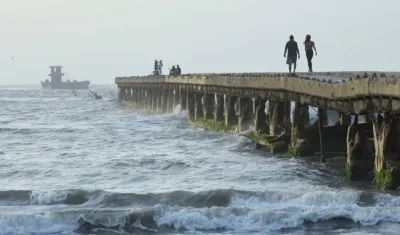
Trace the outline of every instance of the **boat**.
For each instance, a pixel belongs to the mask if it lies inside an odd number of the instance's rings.
[[[41,81],[42,87],[42,88],[47,89],[45,88],[56,89],[66,89],[70,90],[83,89],[88,89],[90,82],[89,80],[81,81],[74,80],[72,81],[65,77],[64,78],[64,73],[60,70],[62,70],[62,66],[50,66],[51,71],[49,75],[47,76],[50,76],[50,80],[46,79],[45,81]]]

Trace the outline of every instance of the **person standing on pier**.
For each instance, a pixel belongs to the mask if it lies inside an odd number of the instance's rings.
[[[162,75],[162,70],[163,64],[162,60],[160,60],[158,65],[159,67],[158,66],[159,70],[160,75]]]
[[[155,60],[154,65],[154,74],[157,75],[158,75],[158,71],[159,65],[158,67],[158,62],[159,61]]]
[[[294,74],[296,70],[297,60],[297,56],[299,60],[300,59],[300,55],[297,42],[295,41],[293,35],[290,35],[290,39],[286,44],[284,53],[284,57],[286,57],[286,52],[288,52],[287,58],[287,62],[286,62],[289,66],[289,72],[291,75],[291,68],[292,64],[294,64],[294,68],[293,73]]]
[[[317,51],[315,45],[316,44],[312,41],[311,40],[311,35],[306,35],[306,38],[304,43],[305,47],[306,54],[309,70],[309,72],[313,72],[312,66],[313,50],[313,49],[315,50],[315,54],[317,57]]]

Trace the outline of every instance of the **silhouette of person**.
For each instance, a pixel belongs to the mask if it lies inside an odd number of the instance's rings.
[[[311,35],[306,35],[305,43],[304,41],[306,55],[309,69],[309,72],[313,72],[312,66],[313,50],[314,48],[315,52],[315,55],[317,55],[317,52],[314,41],[311,41]]]
[[[291,75],[291,68],[292,64],[294,64],[294,68],[293,73],[295,73],[297,65],[297,56],[299,60],[300,59],[300,55],[297,42],[295,41],[293,35],[290,35],[290,39],[286,44],[284,53],[284,57],[286,57],[286,52],[288,53],[286,62],[289,66],[289,72]]]

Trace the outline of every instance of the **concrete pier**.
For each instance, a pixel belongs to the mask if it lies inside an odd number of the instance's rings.
[[[118,101],[123,105],[138,108],[142,108],[154,113],[171,113],[178,104],[186,112],[188,122],[212,130],[238,132],[248,137],[259,147],[265,147],[274,153],[290,154],[298,157],[316,155],[321,156],[322,163],[330,154],[346,156],[344,164],[346,178],[350,180],[372,180],[379,189],[394,189],[400,185],[400,78],[384,73],[374,72],[326,72],[307,74],[299,73],[297,77],[276,73],[210,74],[192,74],[171,76],[116,77],[115,81],[119,88]],[[310,112],[313,108],[317,114],[316,119],[310,122]]]

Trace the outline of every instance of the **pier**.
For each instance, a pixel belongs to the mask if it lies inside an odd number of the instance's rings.
[[[371,180],[380,189],[395,189],[400,186],[400,78],[396,75],[384,72],[324,72],[322,73],[297,73],[296,77],[283,73],[186,74],[177,76],[152,76],[118,77],[114,79],[118,87],[118,101],[123,105],[138,108],[142,108],[154,113],[165,113],[172,112],[176,106],[180,105],[182,110],[186,110],[188,122],[212,130],[243,133],[259,147],[265,146],[273,153],[287,153],[297,157],[319,155],[323,163],[328,153],[342,153],[348,158],[344,164],[346,179],[357,181]],[[317,114],[316,121],[310,122],[309,110],[315,106]],[[327,119],[332,116],[338,117],[332,125]]]

